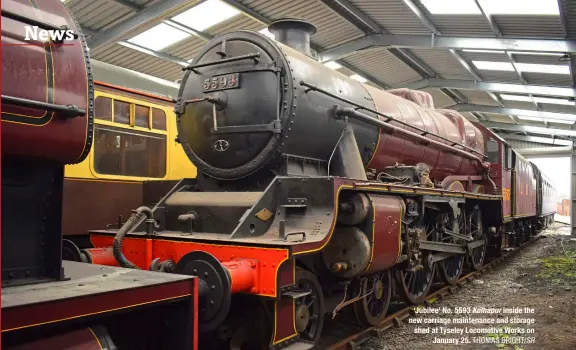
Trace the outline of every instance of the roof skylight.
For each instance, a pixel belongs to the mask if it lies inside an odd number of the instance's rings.
[[[477,0],[486,14],[491,15],[559,15],[559,10],[557,0]],[[419,0],[428,10],[431,14],[438,15],[453,15],[457,14],[464,15],[483,15],[477,5],[475,0]]]
[[[337,70],[343,67],[338,63],[334,61],[331,61],[324,64],[324,65],[329,68],[336,70]]]
[[[522,72],[540,73],[553,74],[570,74],[570,70],[568,65],[552,65],[542,64],[520,63],[516,63],[516,68]]]
[[[474,14],[481,15],[481,12],[474,0],[419,0],[428,10],[432,14],[449,14],[453,15],[458,14]]]
[[[507,71],[514,71],[514,68],[511,63],[507,62],[503,62],[481,61],[472,61],[476,68],[483,70]]]
[[[461,51],[465,52],[476,53],[487,53],[500,54],[504,53],[504,51],[488,50],[469,49],[464,49]]]
[[[261,30],[258,32],[272,39],[273,40],[275,40],[275,35],[268,30],[268,28],[265,28]]]
[[[231,18],[240,13],[237,9],[219,0],[208,0],[172,18],[173,20],[198,31],[202,31]]]
[[[351,78],[358,81],[363,84],[367,82],[368,80],[365,78],[357,74],[353,74],[355,75],[351,75],[350,78]]]
[[[162,23],[128,40],[128,42],[153,50],[158,51],[163,49],[192,35],[187,33],[166,24]]]
[[[539,117],[523,116],[518,116],[517,115],[518,119],[530,121],[549,122],[553,123],[566,124],[575,124],[576,120],[567,120],[561,119],[543,118]]]
[[[539,97],[534,97],[534,101],[538,103],[554,104],[563,105],[569,105],[573,106],[576,105],[576,102],[564,99],[553,98]]]
[[[531,102],[532,102],[532,98],[529,96],[518,95],[500,94],[500,97],[505,100],[512,101]]]
[[[518,55],[527,55],[546,56],[554,56],[559,57],[563,55],[562,53],[546,52],[524,52],[510,51],[511,54]]]
[[[543,64],[521,63],[515,63],[515,67],[521,72],[535,73],[554,74],[570,74],[570,70],[568,65],[553,65]],[[479,69],[483,70],[506,71],[514,71],[514,67],[511,63],[507,62],[478,61],[472,61],[475,66]]]
[[[506,1],[498,0],[479,0],[481,6],[487,14],[496,15],[559,15],[558,0],[504,0]]]

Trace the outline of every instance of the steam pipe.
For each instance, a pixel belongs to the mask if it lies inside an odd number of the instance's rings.
[[[113,253],[115,258],[121,267],[135,269],[140,269],[139,267],[130,261],[123,255],[122,250],[122,241],[128,232],[144,217],[148,219],[153,219],[153,213],[151,209],[147,207],[143,206],[135,210],[131,216],[118,231],[114,239],[113,244]]]

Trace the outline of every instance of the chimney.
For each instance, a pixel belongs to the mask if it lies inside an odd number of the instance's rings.
[[[275,21],[268,26],[268,30],[275,36],[275,40],[307,55],[312,57],[310,45],[310,36],[316,33],[317,30],[315,26],[303,20],[295,19],[281,19],[276,21]]]

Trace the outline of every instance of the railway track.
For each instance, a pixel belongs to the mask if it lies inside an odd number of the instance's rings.
[[[409,318],[415,314],[416,307],[424,306],[428,306],[453,294],[475,279],[489,272],[506,261],[513,257],[519,252],[539,239],[543,237],[542,234],[533,237],[516,248],[505,253],[501,256],[487,263],[478,271],[471,272],[461,277],[456,284],[442,287],[430,294],[422,304],[406,306],[387,317],[380,325],[365,329],[347,336],[343,339],[320,348],[323,350],[356,350],[364,343],[374,338],[380,338],[386,331],[396,327],[401,327]]]

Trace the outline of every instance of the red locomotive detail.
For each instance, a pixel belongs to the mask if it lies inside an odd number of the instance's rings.
[[[47,31],[57,32],[69,30],[73,33],[79,33],[79,27],[61,4],[52,1],[26,0],[7,0],[2,3],[3,18],[2,29],[3,59],[2,64],[2,96],[3,146],[5,154],[32,156],[54,159],[66,164],[71,164],[83,161],[91,148],[93,118],[92,114],[93,100],[92,78],[85,43],[79,39],[77,34],[71,40],[64,37],[60,40],[42,41],[40,35],[35,39],[30,32]]]
[[[156,349],[196,349],[196,326],[197,279],[189,277],[62,261],[62,256],[81,259],[78,249],[69,242],[62,243],[62,196],[65,164],[81,162],[91,149],[93,113],[93,89],[90,62],[85,40],[77,24],[60,0],[7,0],[2,2],[2,182],[2,344],[4,349],[141,349],[145,346]],[[106,260],[106,248],[85,254],[86,261],[118,265],[114,258]],[[45,39],[54,34],[49,41],[25,40],[28,31],[43,31]],[[171,322],[168,330],[165,322]]]
[[[375,326],[385,319],[392,293],[409,303],[421,303],[435,280],[453,285],[465,269],[480,269],[487,255],[498,255],[503,247],[515,246],[537,232],[553,213],[542,209],[543,197],[535,194],[543,177],[496,135],[482,126],[471,123],[454,111],[435,110],[430,95],[404,90],[383,91],[364,85],[330,69],[310,57],[310,35],[316,31],[313,25],[297,20],[281,20],[270,25],[277,42],[255,32],[241,31],[228,33],[211,40],[186,69],[177,104],[179,142],[199,171],[197,180],[184,179],[151,208],[141,206],[121,228],[91,231],[93,249],[104,248],[123,267],[196,275],[200,280],[199,329],[227,347],[257,349],[312,348],[321,336],[324,313],[336,317],[344,308],[351,309],[362,326]],[[235,76],[234,86],[219,86],[219,77]]]

